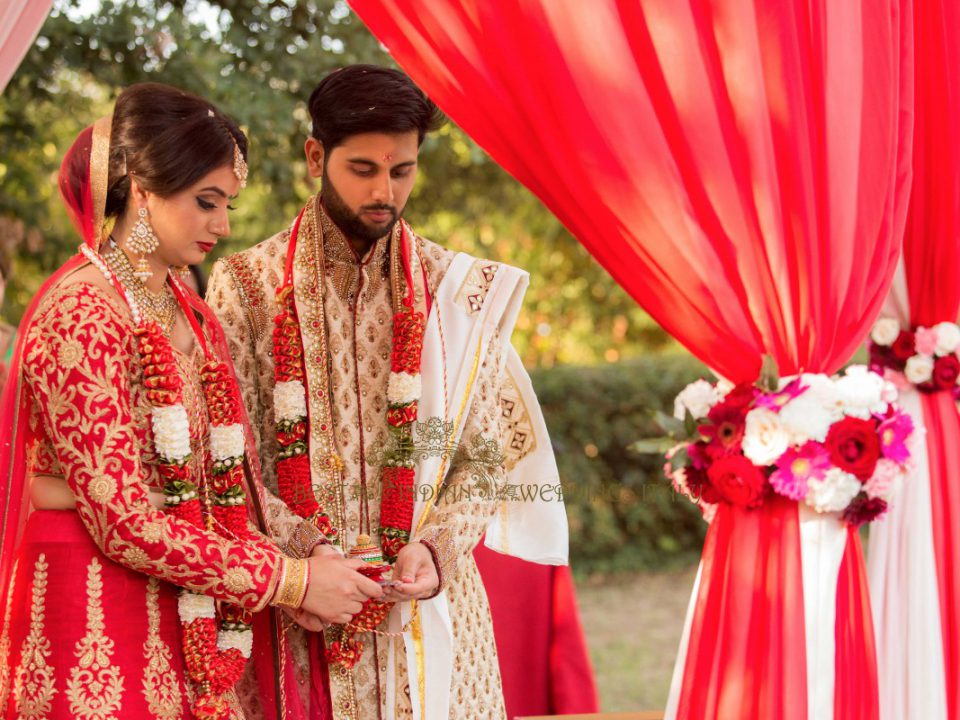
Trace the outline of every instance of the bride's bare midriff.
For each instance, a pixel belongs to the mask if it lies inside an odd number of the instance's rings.
[[[33,475],[30,479],[30,498],[32,507],[37,510],[76,510],[76,500],[63,477],[48,475]],[[149,494],[151,503],[159,509],[164,509],[164,497],[163,493],[151,490]]]

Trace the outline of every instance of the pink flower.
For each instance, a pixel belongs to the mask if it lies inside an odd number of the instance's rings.
[[[938,344],[938,338],[937,331],[932,328],[918,327],[915,333],[915,345],[917,353],[932,356],[934,355]]]
[[[873,474],[864,485],[864,490],[869,498],[877,498],[885,501],[889,501],[903,472],[900,466],[895,462],[886,458],[879,460]]]
[[[910,453],[906,443],[914,429],[912,418],[904,412],[897,412],[881,422],[878,428],[882,456],[901,465],[909,459]]]
[[[781,495],[793,500],[803,500],[807,493],[809,480],[822,480],[831,466],[829,454],[822,444],[810,441],[799,448],[791,448],[786,451],[777,462],[776,467],[770,478],[771,484],[776,492]]]
[[[762,407],[777,412],[793,399],[801,395],[807,390],[807,386],[803,385],[800,378],[796,378],[778,391],[773,393],[762,393],[756,398],[755,407]]]

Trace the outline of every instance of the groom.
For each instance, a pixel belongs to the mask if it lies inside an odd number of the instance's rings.
[[[332,72],[317,85],[308,102],[314,126],[305,146],[308,170],[322,185],[286,230],[254,247],[216,263],[206,296],[225,328],[262,459],[265,483],[317,529],[285,543],[303,553],[345,552],[372,561],[394,563],[385,605],[371,605],[349,625],[326,628],[323,639],[297,629],[288,634],[300,672],[300,702],[314,707],[331,702],[334,718],[501,718],[505,716],[490,613],[472,552],[485,532],[492,548],[555,565],[566,562],[566,520],[561,503],[504,503],[504,487],[523,480],[551,481],[557,472],[536,400],[509,340],[527,282],[527,274],[508,266],[456,253],[418,236],[401,218],[416,180],[419,147],[441,118],[436,106],[401,71],[357,64]],[[326,658],[329,688],[308,681]]]

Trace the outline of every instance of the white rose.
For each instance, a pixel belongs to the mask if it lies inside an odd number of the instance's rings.
[[[252,651],[253,632],[250,630],[224,630],[217,633],[217,646],[218,650],[223,651],[230,649],[238,649],[244,658],[250,658]]]
[[[816,511],[821,513],[828,512],[842,512],[858,494],[862,488],[860,481],[854,476],[833,466],[822,479],[808,478],[808,491],[804,502]]]
[[[757,408],[749,412],[746,417],[744,437],[742,447],[744,455],[754,464],[761,467],[773,464],[787,450],[790,440],[789,433],[782,425],[776,412],[764,408]]]
[[[683,420],[687,410],[694,418],[698,419],[706,417],[710,410],[719,400],[719,394],[715,386],[702,378],[685,387],[677,396],[674,403],[674,415],[678,420]]]
[[[786,404],[779,412],[779,420],[790,436],[790,443],[794,445],[801,445],[809,440],[821,442],[825,440],[830,428],[835,421],[833,414],[815,397],[804,393]]]
[[[834,387],[839,396],[842,408],[845,414],[867,420],[873,413],[885,413],[889,405],[883,400],[885,382],[883,377],[863,366],[851,366],[846,371],[844,375],[834,381]]]
[[[871,340],[876,344],[882,346],[888,346],[892,345],[899,335],[901,330],[899,322],[895,319],[891,318],[881,318],[875,324],[871,332]]]
[[[413,375],[406,373],[399,373],[391,372],[389,376],[387,394],[388,402],[393,405],[404,405],[419,399],[421,392],[421,380],[419,374]]]
[[[238,423],[227,426],[212,426],[210,430],[210,451],[214,462],[243,456],[245,452],[243,426]]]
[[[923,355],[914,355],[907,360],[905,368],[904,374],[908,381],[914,384],[923,384],[931,379],[934,367],[934,361],[932,357]]]
[[[215,617],[215,603],[213,598],[202,594],[198,594],[190,591],[185,590],[180,593],[178,600],[178,612],[181,622],[185,624],[201,618],[211,619]]]
[[[944,356],[956,352],[960,346],[960,327],[954,323],[946,322],[942,322],[933,327],[937,334],[937,343],[935,353],[938,356]]]
[[[176,462],[180,462],[186,459],[191,453],[190,443],[189,422],[185,407],[178,405],[156,407],[152,409],[151,418],[156,453],[164,459]]]
[[[274,388],[274,406],[276,421],[281,422],[295,422],[302,418],[307,417],[306,392],[303,383],[299,381],[277,382]]]
[[[734,383],[721,377],[716,384],[716,390],[718,398],[718,402],[726,398],[726,397],[735,387]]]
[[[801,397],[817,403],[829,414],[833,422],[842,419],[844,412],[844,403],[842,395],[836,389],[834,380],[824,374],[813,374],[807,373],[800,376],[804,385],[807,389]]]

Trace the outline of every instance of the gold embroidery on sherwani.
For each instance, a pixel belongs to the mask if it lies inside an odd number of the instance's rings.
[[[472,264],[455,296],[455,301],[463,307],[469,315],[477,314],[482,308],[483,303],[490,288],[499,265],[490,261],[477,259]]]
[[[115,643],[105,632],[104,612],[102,605],[103,585],[101,564],[97,558],[93,558],[88,566],[87,579],[87,607],[86,634],[78,641],[75,651],[79,663],[71,669],[66,692],[71,713],[76,717],[85,720],[119,720],[123,690],[123,680],[118,666],[111,664]]]
[[[147,639],[144,648],[146,663],[143,680],[143,692],[149,710],[159,720],[174,720],[182,715],[183,699],[177,677],[170,664],[173,652],[160,636],[159,581],[155,578],[150,578],[147,583],[146,602],[148,625]]]
[[[48,577],[48,564],[45,556],[42,552],[38,557],[34,569],[30,627],[22,646],[20,664],[13,690],[13,695],[17,706],[18,718],[43,718],[51,712],[53,696],[59,691],[55,688],[55,671],[47,662],[52,653],[51,644],[44,634],[45,616],[45,605]]]
[[[390,361],[392,309],[390,283],[381,281],[374,292],[365,276],[353,308],[341,296],[330,272],[319,278],[315,234],[305,213],[294,266],[297,305],[300,315],[310,393],[311,426],[319,403],[313,393],[328,378],[336,444],[344,463],[345,521],[336,523],[343,528],[343,542],[349,547],[358,533],[360,497],[359,476],[363,462],[368,478],[376,479],[377,467],[369,463],[389,437],[385,414]],[[452,678],[450,720],[475,720],[505,717],[493,633],[484,593],[471,553],[495,509],[492,499],[451,501],[434,508],[428,526],[445,525],[456,529],[452,540],[458,551],[457,568],[445,582],[452,615],[455,666]],[[223,324],[238,372],[248,412],[259,420],[255,429],[266,485],[276,492],[276,441],[273,414],[273,369],[270,332],[254,338],[230,275],[219,262],[212,275],[207,296]],[[334,715],[338,720],[376,720],[391,713],[398,719],[411,717],[414,703],[419,703],[417,683],[401,640],[390,656],[389,643],[379,642],[377,656],[370,641],[352,674],[331,668],[330,681]],[[474,399],[465,413],[463,436],[468,441],[479,433],[496,440],[501,437],[499,395],[500,343],[493,341],[478,373]],[[282,232],[240,254],[257,274],[256,279],[268,299],[270,319],[278,312],[274,296],[284,269],[289,232]],[[425,274],[433,297],[456,253],[417,236],[414,276]],[[324,353],[309,352],[318,333],[308,323],[318,319],[319,293],[323,293],[327,345]],[[469,467],[453,464],[443,484],[467,486],[473,481]],[[397,668],[395,697],[387,697],[383,670],[378,681],[375,667],[382,670],[390,664]],[[378,525],[379,488],[376,482],[368,483],[371,526]],[[306,656],[305,634],[292,631],[288,636],[298,657]],[[323,482],[323,469],[316,461],[312,469],[313,480]],[[424,305],[422,283],[415,282],[417,307]],[[372,262],[360,271],[367,274],[379,265]],[[290,538],[287,528],[281,528],[279,539]],[[492,480],[501,481],[502,469],[497,469]],[[322,212],[312,201],[308,210]]]
[[[11,679],[10,656],[11,643],[10,638],[10,623],[12,611],[15,581],[18,563],[14,561],[10,577],[10,583],[7,595],[2,630],[2,635],[0,635],[0,712],[7,707]]]
[[[532,425],[529,412],[508,366],[505,371],[500,392],[500,400],[502,431],[501,443],[505,466],[508,471],[512,470],[518,462],[536,449],[536,437]]]

